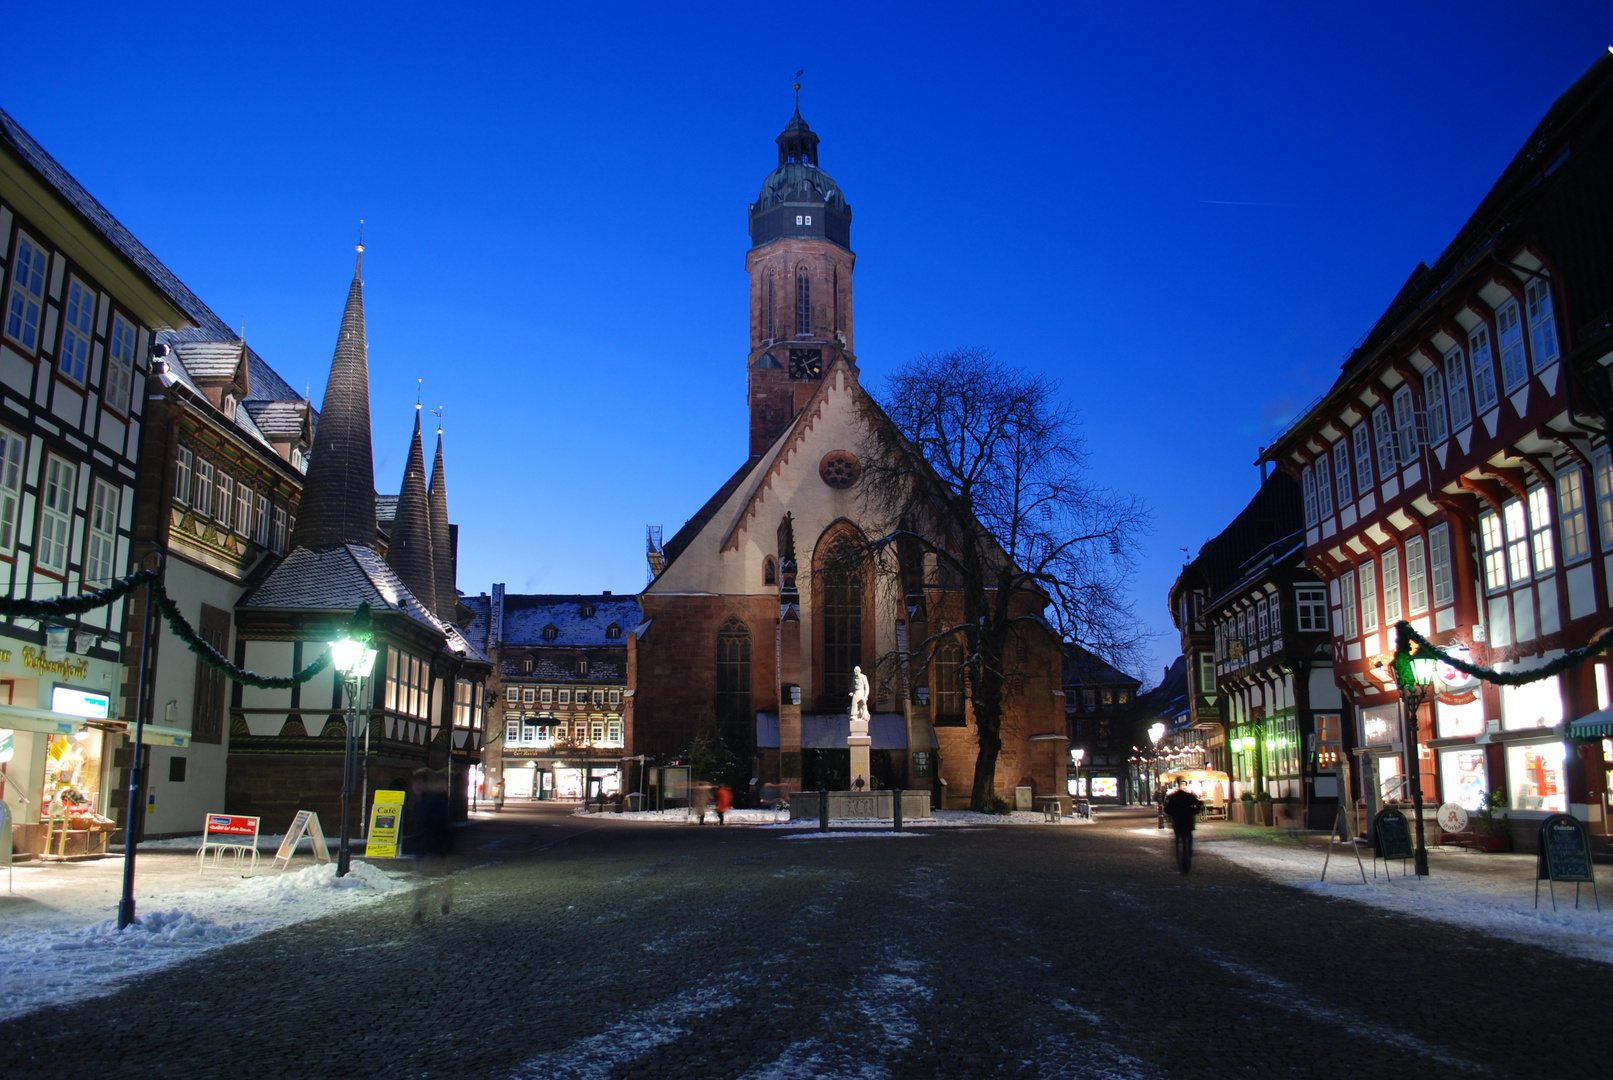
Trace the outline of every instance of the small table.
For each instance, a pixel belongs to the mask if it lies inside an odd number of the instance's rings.
[[[1056,796],[1046,796],[1041,798],[1043,806],[1044,820],[1050,822],[1058,822],[1062,816],[1062,803],[1060,798]]]

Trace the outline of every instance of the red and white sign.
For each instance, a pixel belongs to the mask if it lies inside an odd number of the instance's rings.
[[[212,853],[214,867],[218,866],[225,851],[231,855],[234,866],[238,868],[243,858],[249,858],[251,868],[255,869],[258,858],[257,847],[260,817],[222,814],[208,814],[205,819],[203,841],[197,853],[200,872],[205,870],[208,853]]]
[[[216,837],[238,836],[252,838],[256,838],[260,819],[257,817],[211,814],[207,817],[205,831],[207,840],[211,842]]]
[[[1440,806],[1438,813],[1438,822],[1442,830],[1447,833],[1459,833],[1467,829],[1469,819],[1467,811],[1457,803],[1446,803]]]

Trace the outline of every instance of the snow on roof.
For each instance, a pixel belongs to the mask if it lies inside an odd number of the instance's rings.
[[[625,635],[636,630],[643,620],[642,611],[636,597],[607,595],[552,595],[506,594],[504,600],[503,643],[560,646],[625,645]],[[547,642],[542,634],[547,626],[555,627],[557,637]],[[613,638],[606,635],[611,625],[619,627],[621,636]],[[585,607],[592,607],[592,616],[583,614]]]
[[[243,343],[238,340],[217,341],[175,341],[172,346],[173,351],[178,354],[193,379],[204,380],[231,380],[241,366]]]
[[[265,579],[241,599],[239,608],[309,611],[353,611],[362,603],[368,603],[374,611],[397,610],[449,637],[449,628],[418,601],[381,557],[370,548],[349,543],[320,553],[301,547],[293,549]]]
[[[267,437],[297,438],[302,435],[306,407],[303,401],[272,401],[248,400],[245,404],[247,410],[259,428]]]

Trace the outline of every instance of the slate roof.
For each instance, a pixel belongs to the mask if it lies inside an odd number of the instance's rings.
[[[1066,686],[1128,686],[1135,688],[1141,685],[1140,680],[1119,670],[1081,646],[1065,642],[1063,660],[1063,681]]]
[[[540,656],[534,658],[533,670],[529,672],[522,670],[524,658],[505,660],[502,665],[502,673],[506,678],[542,681],[573,682],[621,682],[625,677],[625,664],[590,654],[588,675],[578,675],[572,663]]]
[[[625,648],[625,635],[637,629],[643,620],[642,610],[636,598],[628,596],[584,595],[506,594],[504,600],[503,644],[557,647],[607,646]],[[559,634],[555,641],[544,641],[542,632],[547,625],[554,625]],[[614,639],[606,636],[607,628],[613,624],[620,626],[623,637]],[[592,618],[584,618],[580,610],[585,603],[594,605],[595,613]],[[474,599],[486,604],[484,597],[466,598],[467,603]],[[478,611],[478,617],[485,621],[485,613]]]
[[[447,637],[450,630],[412,595],[376,551],[361,545],[351,543],[318,552],[295,547],[269,574],[237,603],[240,608],[300,611],[350,611],[367,602],[374,611],[397,610]]]
[[[463,596],[458,599],[472,611],[473,617],[463,633],[469,640],[478,643],[483,650],[493,647],[494,643],[488,641],[491,607],[491,597],[485,594],[474,596]]]
[[[1189,696],[1185,657],[1179,655],[1166,672],[1160,685],[1147,693],[1139,702],[1139,709],[1146,718],[1155,718],[1171,721],[1185,719],[1189,712]]]
[[[469,659],[491,664],[490,660],[483,651],[479,648],[463,633],[456,627],[451,624],[445,624],[447,640],[447,647],[450,651]]]
[[[270,401],[249,399],[243,404],[260,431],[268,438],[297,439],[302,435],[306,403],[299,400],[282,400]]]
[[[384,495],[377,492],[376,499],[376,511],[378,523],[391,523],[395,521],[397,505],[399,500],[399,495]]]
[[[186,369],[193,379],[208,381],[233,379],[241,366],[244,343],[238,340],[227,341],[179,341],[173,343],[172,349],[182,360]]]

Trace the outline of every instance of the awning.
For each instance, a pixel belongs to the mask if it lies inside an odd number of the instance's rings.
[[[1607,738],[1613,735],[1613,706],[1587,715],[1568,724],[1566,735],[1570,738],[1581,739]]]
[[[86,718],[39,709],[16,706],[0,706],[0,726],[21,730],[54,734],[72,734],[85,726]]]

